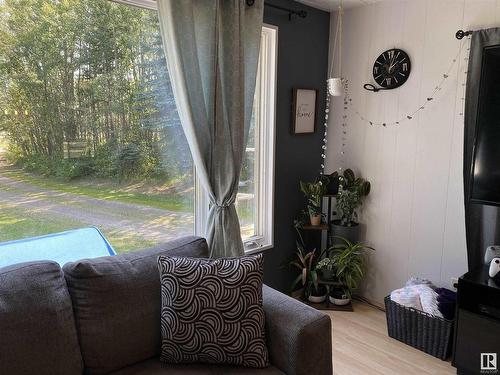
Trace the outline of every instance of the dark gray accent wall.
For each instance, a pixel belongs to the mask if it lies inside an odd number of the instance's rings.
[[[292,275],[287,264],[295,252],[296,235],[293,226],[293,220],[304,206],[304,199],[299,190],[299,180],[313,180],[319,173],[321,161],[321,149],[322,145],[329,41],[329,13],[309,7],[293,1],[281,0],[269,0],[265,2],[300,10],[305,10],[309,13],[305,19],[296,18],[289,22],[287,13],[266,6],[264,12],[264,23],[278,26],[278,47],[276,133],[275,181],[274,249],[264,251],[265,261],[265,270],[264,279],[265,283],[284,292],[288,292],[292,279]],[[292,121],[291,110],[293,88],[313,88],[319,90],[316,132],[311,135],[293,136],[290,131]]]

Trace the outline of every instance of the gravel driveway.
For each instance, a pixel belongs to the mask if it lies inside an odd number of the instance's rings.
[[[2,161],[0,161],[0,203],[6,207],[36,212],[37,214],[78,221],[90,226],[95,226],[102,230],[112,230],[128,234],[138,235],[149,241],[162,242],[183,235],[193,234],[193,214],[171,211],[145,206],[109,200],[103,200],[65,192],[54,191],[10,178],[2,174]]]

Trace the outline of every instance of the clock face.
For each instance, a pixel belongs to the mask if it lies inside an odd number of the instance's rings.
[[[409,76],[411,68],[411,63],[407,53],[399,49],[389,49],[381,54],[376,60],[373,67],[373,77],[378,84],[384,88],[389,89],[393,89],[398,87],[405,83]]]

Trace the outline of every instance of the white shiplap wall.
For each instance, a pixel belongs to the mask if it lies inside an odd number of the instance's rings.
[[[377,249],[370,259],[368,274],[363,286],[363,294],[375,302],[382,303],[384,296],[394,289],[401,287],[410,275],[416,275],[430,279],[439,285],[450,287],[450,278],[463,274],[467,269],[465,239],[462,175],[463,117],[459,116],[461,103],[463,74],[467,62],[460,59],[460,67],[455,67],[438,99],[434,100],[412,120],[391,128],[369,127],[349,111],[344,167],[350,167],[372,182],[372,191],[365,204],[361,215],[364,231],[363,238]],[[453,36],[458,29],[476,29],[500,26],[500,0],[391,0],[346,10],[344,24],[343,76],[349,79],[351,96],[356,107],[368,117],[378,121],[393,121],[417,107],[433,90],[457,52],[460,43]],[[364,83],[372,82],[371,71],[374,60],[383,51],[393,47],[401,48],[408,52],[412,61],[412,75],[401,88],[390,91],[373,93],[362,89]],[[342,100],[334,98],[333,113],[330,119],[329,145],[326,171],[330,172],[340,167]],[[336,14],[332,13],[332,25],[336,20]]]

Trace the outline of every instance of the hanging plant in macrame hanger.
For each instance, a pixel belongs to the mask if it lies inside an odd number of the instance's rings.
[[[329,77],[327,80],[326,101],[324,125],[324,130],[322,150],[321,155],[322,159],[320,171],[320,176],[324,176],[326,155],[328,142],[328,123],[330,112],[330,96],[335,97],[344,96],[344,112],[342,118],[342,136],[341,165],[343,165],[343,157],[345,153],[346,135],[347,134],[346,123],[347,116],[345,111],[347,108],[347,96],[345,95],[347,91],[347,81],[342,76],[342,24],[344,7],[343,6],[343,0],[340,0],[337,19],[337,23],[335,36],[329,70]],[[337,45],[338,47],[338,60],[337,69],[338,75],[335,75],[334,68],[334,61],[337,51]],[[342,167],[338,168],[341,172]]]

